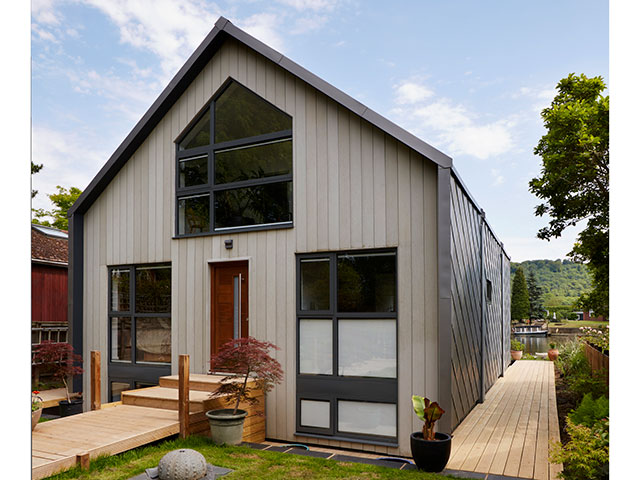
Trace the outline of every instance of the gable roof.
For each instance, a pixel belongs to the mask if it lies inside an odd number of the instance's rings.
[[[440,166],[447,168],[452,167],[452,159],[432,146],[375,112],[353,98],[307,70],[275,50],[238,28],[225,18],[220,16],[213,28],[175,76],[94,178],[69,210],[68,216],[85,213],[106,187],[200,72],[217,51],[227,38],[233,38],[248,47],[272,61],[296,77],[306,82],[338,103]]]
[[[68,237],[67,232],[50,227],[32,224],[31,237],[31,255],[32,261],[38,263],[52,263],[66,265],[68,262]]]

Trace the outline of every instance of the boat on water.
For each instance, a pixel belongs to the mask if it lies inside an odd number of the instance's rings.
[[[542,326],[536,325],[527,325],[523,326],[512,326],[512,334],[520,336],[548,336],[548,329],[543,328]]]

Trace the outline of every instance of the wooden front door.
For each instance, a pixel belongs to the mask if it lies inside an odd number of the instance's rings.
[[[211,266],[211,283],[212,287],[211,298],[211,354],[217,353],[221,345],[233,338],[248,337],[248,265],[247,261],[216,263]]]

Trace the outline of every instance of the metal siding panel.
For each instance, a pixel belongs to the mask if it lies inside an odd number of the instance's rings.
[[[329,222],[328,209],[329,211],[328,174],[327,115],[327,101],[325,97],[321,95],[316,95],[316,110],[317,114],[316,133],[316,148],[317,154],[316,159],[317,171],[316,175],[317,181],[317,194],[315,202],[317,207],[316,211],[317,223],[317,249],[326,251],[329,247]]]
[[[351,234],[350,175],[349,142],[349,112],[342,107],[338,107],[338,169],[339,199],[339,248],[347,249],[351,247]]]
[[[362,174],[361,151],[361,135],[360,118],[349,112],[349,185],[351,218],[350,225],[351,231],[350,246],[354,248],[358,248],[362,246]]]
[[[371,125],[366,122],[361,122],[361,168],[362,188],[361,207],[362,213],[361,217],[362,225],[362,245],[366,248],[370,248],[375,245],[374,236],[374,195],[373,146],[372,129]]]
[[[328,177],[328,247],[331,251],[339,248],[340,241],[340,199],[339,176],[338,143],[338,107],[336,103],[332,101],[328,101],[327,108],[327,133]]]
[[[373,152],[373,166],[372,166],[374,186],[373,194],[374,198],[373,204],[374,212],[374,246],[379,247],[387,245],[386,234],[386,199],[385,156],[385,144],[384,135],[378,128],[372,128]]]
[[[313,251],[317,249],[317,176],[316,145],[317,141],[316,132],[316,106],[315,91],[309,88],[305,88],[305,109],[306,117],[305,124],[306,128],[305,133],[306,155],[305,153],[306,169],[306,175],[303,187],[306,193],[306,236],[307,240],[306,250]]]

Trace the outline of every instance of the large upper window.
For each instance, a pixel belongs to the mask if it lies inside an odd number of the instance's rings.
[[[293,218],[292,131],[292,118],[234,80],[228,80],[188,130],[177,139],[176,198],[176,231],[178,236],[209,234],[228,230],[274,228],[291,226]]]

